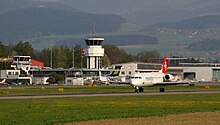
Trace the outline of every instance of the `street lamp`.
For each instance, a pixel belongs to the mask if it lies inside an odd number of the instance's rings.
[[[53,44],[54,46],[52,39],[50,45],[51,47],[51,54],[50,52],[51,56],[50,54],[51,58],[50,62],[51,64],[50,65],[53,70]]]
[[[74,63],[74,53],[75,49],[74,48],[75,46],[73,44],[72,51],[72,66],[73,68],[75,64]]]

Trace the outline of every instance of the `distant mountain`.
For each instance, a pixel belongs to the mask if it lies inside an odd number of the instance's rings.
[[[61,4],[56,1],[58,0],[0,0],[0,14],[9,12],[17,10],[25,9],[30,8],[39,8],[43,7],[48,8],[54,8],[62,10],[77,11],[79,10],[73,8],[73,7],[66,5]]]
[[[3,13],[4,13],[16,10],[17,9],[19,8],[15,5],[10,3],[9,1],[5,0],[0,0],[0,14]]]
[[[5,2],[1,0],[0,1],[2,4],[1,6],[5,5],[12,7],[4,10],[4,13],[0,13],[0,41],[12,42],[16,42],[20,40],[27,39],[49,35],[62,35],[73,34],[86,33],[90,33],[94,25],[95,25],[97,32],[112,32],[117,30],[121,27],[121,23],[125,23],[125,20],[119,16],[111,14],[102,15],[98,14],[93,14],[82,12],[67,6],[58,4],[55,2],[51,2],[51,0],[9,0]],[[17,1],[20,4],[16,4]],[[33,4],[37,2],[39,4]]]
[[[147,25],[159,23],[164,22],[177,21],[186,19],[191,18],[197,16],[215,14],[220,14],[220,1],[218,0],[60,0],[57,2],[71,6],[82,11],[94,13],[98,13],[103,14],[110,13],[117,14],[127,19],[128,21]]]
[[[207,16],[202,16],[189,19],[181,21],[165,23],[161,23],[154,26],[165,28],[178,29],[200,29],[211,28],[220,27],[220,15],[211,15]]]

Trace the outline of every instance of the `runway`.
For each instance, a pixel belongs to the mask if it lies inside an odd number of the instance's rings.
[[[19,99],[36,99],[53,98],[61,98],[78,97],[99,97],[116,96],[142,96],[159,95],[169,95],[190,94],[207,94],[220,93],[220,90],[199,90],[193,91],[187,90],[189,91],[173,90],[168,90],[165,92],[155,92],[137,93],[86,93],[68,94],[29,94],[7,95],[0,95],[0,100]]]

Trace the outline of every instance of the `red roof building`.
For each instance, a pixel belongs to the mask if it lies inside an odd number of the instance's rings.
[[[31,62],[32,60],[31,66],[35,66],[40,67],[43,69],[44,67],[44,63],[36,60],[34,60],[32,58]]]

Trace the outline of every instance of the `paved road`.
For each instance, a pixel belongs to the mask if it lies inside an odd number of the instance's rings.
[[[84,93],[72,94],[36,94],[18,95],[2,95],[0,96],[0,100],[9,99],[31,99],[48,98],[55,98],[78,97],[90,97],[107,96],[130,96],[147,95],[145,96],[152,95],[162,95],[185,94],[207,94],[216,93],[220,93],[220,90],[203,90],[189,91],[171,90],[166,90],[168,91],[162,93],[160,92],[139,93],[90,93],[82,94]]]

